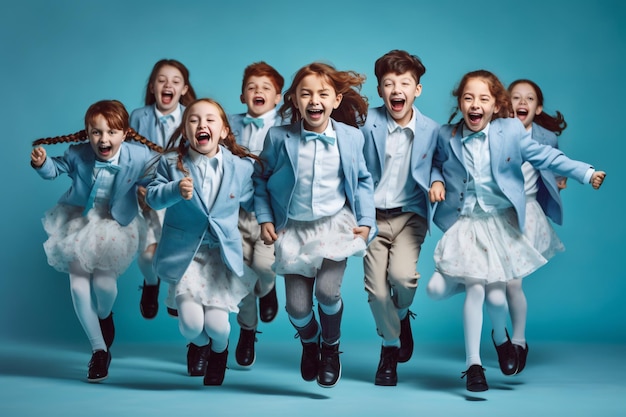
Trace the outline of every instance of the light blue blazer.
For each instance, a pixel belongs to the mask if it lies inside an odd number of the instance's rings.
[[[302,133],[301,122],[288,125],[270,128],[266,137],[263,151],[260,155],[265,170],[257,162],[253,177],[255,188],[254,203],[258,224],[272,222],[278,232],[287,225],[289,207],[294,193],[298,171],[298,156]],[[339,149],[341,165],[345,177],[344,188],[346,198],[359,226],[370,226],[369,242],[377,233],[373,193],[373,183],[363,157],[363,135],[358,129],[330,119],[337,136],[336,144]]]
[[[191,200],[184,200],[180,194],[179,183],[186,175],[176,168],[177,153],[169,153],[162,156],[158,166],[155,179],[148,185],[146,201],[155,210],[166,208],[162,233],[153,261],[156,273],[162,279],[171,283],[176,283],[181,279],[203,241],[208,239],[212,245],[219,246],[222,259],[228,268],[238,276],[242,276],[244,271],[243,262],[242,240],[238,227],[238,218],[240,205],[249,210],[252,203],[253,190],[251,177],[254,164],[247,158],[239,158],[221,145],[220,150],[223,154],[223,176],[216,200],[211,210],[207,208],[200,196],[201,175],[187,154],[183,160],[184,165],[189,171],[194,183],[194,192]]]
[[[138,215],[137,185],[146,185],[152,178],[146,173],[153,155],[151,151],[147,146],[123,141],[120,148],[119,161],[120,170],[115,177],[109,204],[110,212],[113,219],[123,226],[127,225]],[[96,158],[90,143],[82,143],[69,146],[62,157],[48,157],[40,168],[35,168],[38,174],[45,179],[54,179],[65,172],[72,180],[71,187],[59,198],[58,203],[82,207],[87,204],[93,184],[93,172]]]
[[[160,146],[165,147],[169,138],[164,138],[165,143],[158,143],[160,125],[157,119],[155,111],[156,104],[152,104],[133,110],[131,113],[129,122],[131,127],[141,135]],[[181,111],[184,112],[186,106],[181,106]]]
[[[538,183],[537,201],[541,206],[545,214],[557,224],[562,225],[563,213],[562,202],[554,173],[549,170],[539,170],[540,180]],[[558,140],[555,133],[533,123],[532,128],[532,138],[541,144],[550,146],[554,148],[558,148]]]
[[[429,200],[428,192],[430,187],[430,178],[432,163],[432,159],[436,146],[440,125],[422,114],[414,106],[415,116],[415,132],[411,152],[411,175],[424,197],[421,215],[426,214],[426,219],[430,225],[432,215],[431,204]],[[374,187],[377,187],[384,171],[385,152],[388,133],[387,124],[387,111],[385,105],[369,110],[365,125],[361,129],[365,137],[364,150],[364,156],[367,167],[372,176]]]
[[[588,164],[570,159],[557,149],[547,145],[543,145],[532,139],[531,135],[517,118],[500,118],[491,122],[489,133],[489,149],[493,176],[495,181],[503,194],[511,203],[516,212],[520,229],[524,231],[525,217],[525,202],[524,179],[521,166],[524,161],[529,161],[537,170],[549,170],[577,180],[582,183],[588,170],[592,167]],[[440,130],[437,147],[433,160],[431,182],[443,181],[446,191],[445,200],[437,204],[433,220],[438,227],[445,231],[456,221],[461,212],[469,180],[469,175],[465,165],[461,140],[463,129],[463,122],[455,125],[444,125]]]

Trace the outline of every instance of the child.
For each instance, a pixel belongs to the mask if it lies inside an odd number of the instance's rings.
[[[251,270],[244,271],[241,236],[237,228],[238,213],[240,204],[252,205],[252,163],[246,157],[257,158],[235,143],[224,109],[212,99],[199,99],[188,106],[184,112],[181,128],[182,136],[177,146],[172,142],[159,162],[156,177],[147,187],[146,202],[156,210],[166,208],[161,239],[154,257],[154,265],[157,275],[171,285],[167,301],[168,307],[178,310],[179,326],[182,335],[189,340],[188,369],[191,375],[199,368],[205,368],[204,385],[222,385],[227,362],[230,327],[228,316],[229,312],[237,312],[237,305],[252,289],[257,278]]]
[[[265,168],[255,164],[255,207],[257,219],[261,226],[261,237],[266,244],[275,244],[276,260],[273,267],[275,272],[285,277],[286,307],[289,318],[302,342],[301,375],[305,381],[316,380],[321,387],[332,387],[339,381],[341,373],[339,354],[340,327],[343,308],[340,290],[347,259],[351,255],[363,256],[366,245],[375,233],[376,228],[371,177],[362,158],[363,134],[355,127],[366,115],[367,101],[357,92],[365,78],[351,71],[339,71],[326,63],[312,63],[300,69],[285,94],[285,101],[280,110],[285,119],[290,115],[292,124],[270,128],[260,156]],[[317,299],[320,322],[319,326],[312,310],[314,294]]]
[[[547,218],[551,218],[556,224],[562,225],[562,206],[559,190],[566,187],[566,177],[560,177],[558,183],[553,173],[547,170],[536,170],[526,161],[522,167],[524,176],[526,199],[526,227],[524,233],[537,250],[548,260],[558,251],[563,251],[564,247]],[[510,84],[508,90],[511,95],[513,113],[523,124],[525,128],[536,142],[558,148],[557,138],[567,126],[562,114],[557,111],[555,117],[543,112],[543,93],[537,84],[530,80],[520,79]],[[513,330],[511,341],[516,353],[518,365],[515,374],[520,373],[525,367],[528,349],[525,337],[527,310],[527,302],[522,287],[522,279],[515,279],[507,282],[506,294]]]
[[[195,100],[195,93],[189,79],[189,71],[181,62],[171,59],[162,59],[155,64],[149,77],[145,94],[145,106],[132,111],[130,118],[130,125],[138,132],[164,148],[175,130],[180,124],[185,106]],[[148,224],[146,240],[146,245],[138,259],[138,265],[144,278],[140,303],[140,310],[143,317],[150,320],[155,317],[158,311],[159,280],[153,270],[152,261],[158,240],[161,233],[164,211],[155,211],[143,206],[144,215]],[[140,187],[140,203],[145,199],[145,188]]]
[[[419,80],[426,70],[419,58],[402,50],[392,50],[378,59],[375,64],[375,72],[378,82],[378,93],[384,102],[383,106],[370,110],[363,131],[365,139],[364,152],[366,164],[372,176],[375,188],[374,193],[378,234],[368,247],[364,260],[365,288],[368,294],[368,300],[382,343],[380,358],[375,378],[375,385],[393,386],[397,384],[397,363],[409,361],[413,350],[413,339],[410,324],[411,313],[409,308],[413,301],[420,276],[416,269],[420,250],[429,226],[431,207],[428,197],[432,156],[436,145],[439,124],[421,114],[413,103],[423,90]]]
[[[458,124],[442,126],[439,134],[437,149],[434,156],[429,196],[432,202],[438,202],[433,222],[445,232],[435,249],[436,270],[427,287],[429,295],[438,300],[457,292],[461,283],[465,285],[464,324],[467,370],[463,373],[468,391],[486,391],[488,387],[479,353],[482,324],[482,310],[484,301],[493,325],[492,338],[496,346],[501,371],[508,376],[518,369],[517,359],[506,330],[506,282],[523,278],[547,262],[523,234],[526,223],[526,203],[522,165],[527,160],[537,169],[549,169],[559,174],[577,179],[582,183],[589,182],[597,189],[603,182],[605,174],[584,163],[571,160],[558,150],[534,141],[518,119],[509,117],[510,102],[507,91],[495,75],[484,70],[467,73],[454,92],[463,118]]]
[[[44,215],[43,223],[49,239],[43,244],[49,264],[60,272],[69,273],[72,300],[76,314],[91,344],[93,353],[88,368],[88,382],[98,382],[107,378],[111,357],[110,348],[114,339],[112,308],[117,295],[117,279],[129,266],[141,245],[140,233],[145,224],[138,214],[137,185],[148,182],[145,171],[152,154],[148,147],[160,153],[161,148],[137,134],[129,125],[129,115],[121,102],[113,100],[104,100],[91,105],[85,115],[85,129],[72,135],[36,140],[31,155],[31,164],[43,179],[54,179],[65,172],[72,180],[72,185],[55,206]],[[81,142],[86,140],[90,142],[70,146],[61,157],[48,158],[45,149],[37,145],[70,142]],[[149,147],[128,143],[127,139],[138,140]]]
[[[254,213],[239,209],[239,229],[242,235],[244,262],[256,272],[259,278],[253,291],[245,297],[240,305],[237,320],[240,326],[240,334],[235,356],[238,364],[243,367],[251,367],[255,360],[255,345],[258,321],[258,315],[263,322],[271,322],[277,314],[278,306],[275,285],[275,274],[271,267],[274,261],[274,246],[264,244],[260,237],[260,228]],[[238,144],[246,148],[254,155],[259,155],[262,150],[265,136],[270,127],[282,124],[282,120],[275,109],[282,98],[284,79],[273,67],[264,62],[256,62],[245,68],[242,84],[241,102],[247,106],[247,113],[229,115],[229,121]]]

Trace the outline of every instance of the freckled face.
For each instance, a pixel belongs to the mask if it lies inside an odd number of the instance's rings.
[[[327,127],[332,111],[340,105],[342,98],[342,94],[337,94],[333,86],[328,83],[321,77],[314,74],[310,74],[303,78],[296,88],[293,103],[301,114],[304,124],[304,128],[313,132],[322,133]]]
[[[125,130],[121,130],[110,128],[105,118],[101,115],[97,115],[87,127],[88,138],[92,148],[96,155],[97,159],[104,161],[110,159],[119,151],[121,144],[125,139],[126,134]]]

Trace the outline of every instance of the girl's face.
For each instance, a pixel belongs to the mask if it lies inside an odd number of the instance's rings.
[[[157,109],[164,114],[168,114],[175,110],[179,103],[181,97],[188,92],[188,87],[185,83],[183,74],[175,67],[168,65],[163,65],[158,71],[154,80],[150,85],[150,91],[155,97]]]
[[[243,92],[240,97],[242,103],[246,104],[248,113],[253,117],[259,117],[276,107],[282,98],[280,91],[277,91],[271,79],[267,76],[250,76],[247,81]]]
[[[208,157],[212,157],[217,154],[219,142],[227,137],[229,131],[228,127],[224,124],[219,108],[212,103],[201,101],[193,105],[188,111],[188,115],[183,125],[183,135],[189,142],[192,148],[198,152]]]
[[[111,159],[119,150],[126,137],[127,131],[110,128],[105,118],[101,115],[96,115],[91,123],[88,124],[87,129],[88,137],[92,148],[98,159],[104,161]]]
[[[383,76],[381,83],[378,87],[378,95],[382,98],[389,113],[396,122],[401,126],[406,126],[412,118],[412,107],[415,100],[421,93],[422,85],[418,84],[413,76],[409,71],[402,74],[389,73]]]
[[[538,102],[537,94],[533,87],[527,83],[517,83],[511,91],[511,97],[512,105],[515,117],[522,121],[526,129],[530,129],[535,116],[540,114],[542,111],[542,107]]]
[[[303,118],[304,129],[318,133],[323,133],[328,125],[328,121],[333,110],[337,108],[340,104],[342,99],[342,95],[336,93],[335,89],[321,77],[315,74],[310,74],[303,78],[301,82],[296,86],[293,102]]]
[[[499,107],[496,103],[495,97],[491,93],[488,83],[480,78],[470,78],[467,82],[460,97],[460,101],[459,106],[464,118],[466,124],[471,131],[477,132],[483,129],[488,125],[492,118],[493,114],[499,112]]]

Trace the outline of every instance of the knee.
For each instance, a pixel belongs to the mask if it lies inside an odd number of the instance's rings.
[[[506,293],[505,288],[495,288],[487,291],[486,296],[486,303],[490,306],[498,308],[503,308],[507,306],[506,297]]]
[[[341,300],[341,294],[339,291],[333,292],[324,291],[320,290],[316,290],[315,294],[316,300],[317,298],[318,303],[326,305],[334,305]]]
[[[181,334],[185,339],[189,340],[193,340],[197,338],[203,332],[204,328],[204,324],[201,318],[197,318],[184,317],[179,313],[179,329]]]

